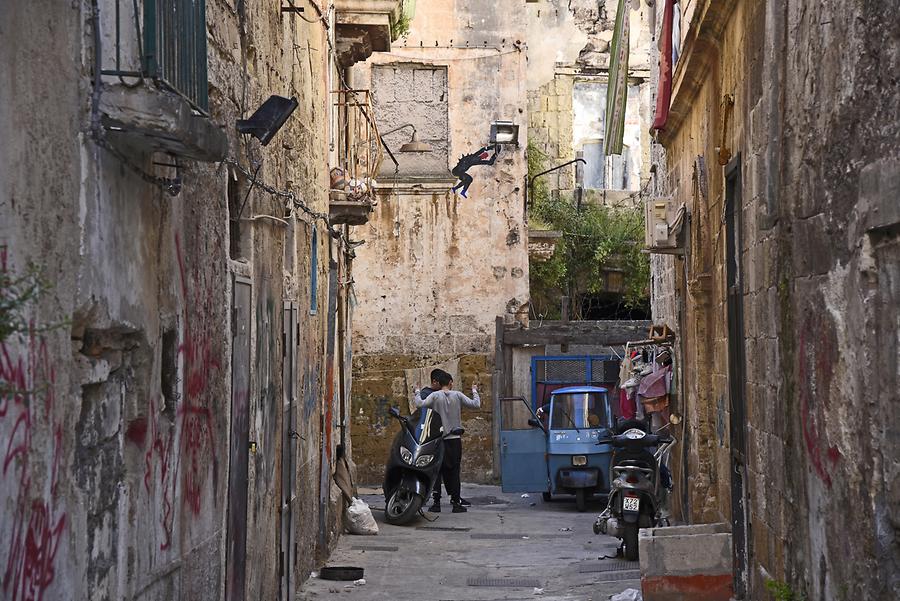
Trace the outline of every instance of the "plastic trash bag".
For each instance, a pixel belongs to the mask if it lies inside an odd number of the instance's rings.
[[[376,535],[379,531],[378,526],[368,505],[362,500],[358,498],[353,498],[351,505],[346,509],[345,517],[346,528],[349,533],[360,535]]]
[[[610,601],[642,601],[642,594],[640,590],[630,588],[618,594],[614,595],[610,597]]]

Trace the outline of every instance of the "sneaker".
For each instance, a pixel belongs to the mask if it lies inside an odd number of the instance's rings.
[[[441,506],[439,502],[434,502],[428,510],[429,512],[433,513],[437,513],[441,512]]]
[[[464,506],[460,504],[453,504],[452,509],[452,513],[462,513],[467,512],[467,508]]]
[[[470,507],[471,506],[471,502],[463,498],[458,499],[458,504],[466,507]]]
[[[460,192],[460,194],[462,197],[467,199],[468,197],[466,191],[465,192],[464,190]]]

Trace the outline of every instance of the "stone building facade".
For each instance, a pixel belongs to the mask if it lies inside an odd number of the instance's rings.
[[[651,138],[649,132],[652,116],[650,109],[651,81],[650,54],[652,9],[643,3],[627,2],[631,35],[629,56],[628,95],[623,154],[605,157],[603,148],[610,49],[618,4],[617,0],[548,0],[528,4],[529,46],[528,109],[530,146],[541,154],[548,168],[582,156],[588,163],[577,171],[574,165],[545,176],[551,192],[571,196],[576,187],[582,188],[583,200],[615,206],[637,206],[635,193],[649,180]]]
[[[367,226],[357,235],[366,242],[356,249],[354,276],[356,292],[367,300],[355,307],[354,332],[353,440],[360,481],[380,483],[395,425],[386,412],[390,404],[404,407],[414,387],[427,385],[427,371],[442,364],[454,374],[456,388],[468,392],[472,383],[478,381],[483,402],[481,410],[464,412],[465,441],[463,477],[472,482],[492,479],[492,384],[496,316],[512,321],[518,313],[527,316],[528,288],[527,234],[523,209],[526,133],[526,89],[525,19],[521,0],[501,0],[496,2],[419,0],[410,33],[388,53],[380,53],[353,68],[353,87],[371,89],[378,116],[378,126],[400,166],[385,159],[378,185],[378,203]],[[489,144],[492,121],[511,121],[519,126],[518,145],[506,145],[493,166],[474,166],[468,200],[449,191],[457,179],[449,173],[459,157]],[[433,151],[416,155],[398,152],[411,137],[411,128],[390,132],[407,124],[414,126],[419,140],[428,143]]]
[[[900,593],[900,501],[897,423],[898,273],[900,245],[900,120],[900,95],[891,76],[900,64],[895,8],[885,3],[826,3],[681,0],[681,53],[675,65],[671,115],[659,139],[666,151],[655,158],[660,193],[688,206],[684,256],[660,255],[653,257],[653,319],[673,325],[679,337],[683,455],[675,467],[681,518],[695,522],[723,521],[732,523],[737,591],[746,599],[770,599],[765,582],[775,580],[803,599],[895,599]],[[656,31],[659,35],[665,2],[657,1]]]
[[[341,499],[332,482],[339,444],[348,452],[351,257],[349,226],[329,215],[329,170],[343,161],[333,142],[342,124],[332,107],[343,67],[389,45],[404,3],[287,2],[211,0],[204,2],[86,0],[59,4],[23,2],[5,3],[0,31],[0,123],[8,134],[0,149],[0,265],[5,283],[28,274],[32,264],[51,285],[35,297],[23,298],[19,334],[4,335],[0,347],[0,596],[4,599],[292,599],[294,586],[330,551],[340,527]],[[273,94],[296,99],[297,107],[268,145],[261,145],[267,123],[252,137],[239,135],[236,126]],[[3,287],[4,302],[17,294],[13,287]]]

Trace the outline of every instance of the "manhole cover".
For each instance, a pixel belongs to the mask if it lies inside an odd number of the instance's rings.
[[[618,559],[613,560],[605,560],[598,563],[583,563],[579,564],[579,573],[610,572],[623,571],[639,569],[639,563]]]
[[[351,549],[353,550],[368,551],[376,551],[393,552],[398,551],[399,546],[352,546]]]
[[[596,582],[613,582],[631,580],[640,580],[640,570],[630,570],[626,571],[605,572],[598,576]]]
[[[417,526],[416,528],[417,530],[440,531],[463,532],[467,532],[472,529],[469,527],[453,527],[431,526]]]
[[[568,538],[572,535],[552,533],[543,534],[527,533],[512,534],[514,533],[473,533],[471,536],[472,539],[497,540],[530,539],[541,539],[564,538]]]
[[[541,586],[540,580],[531,578],[501,578],[479,577],[472,577],[467,580],[467,586],[497,587],[518,588],[522,587],[531,588],[537,588]]]

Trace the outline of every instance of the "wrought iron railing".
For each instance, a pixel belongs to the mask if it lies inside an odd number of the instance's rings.
[[[114,13],[104,16],[104,25],[114,27],[115,48],[104,53],[105,61],[113,60],[113,68],[102,69],[102,75],[121,78],[153,79],[185,98],[196,110],[208,114],[208,87],[205,0],[143,0],[143,9],[139,8],[139,0],[114,0]]]
[[[337,116],[337,148],[339,167],[348,182],[352,181],[366,185],[362,187],[370,192],[375,177],[378,173],[383,159],[382,144],[375,121],[370,90],[354,90],[340,89],[332,92]]]
[[[143,69],[146,75],[158,80],[187,99],[194,107],[204,113],[208,112],[208,94],[206,20],[205,0],[144,0],[144,24]]]

